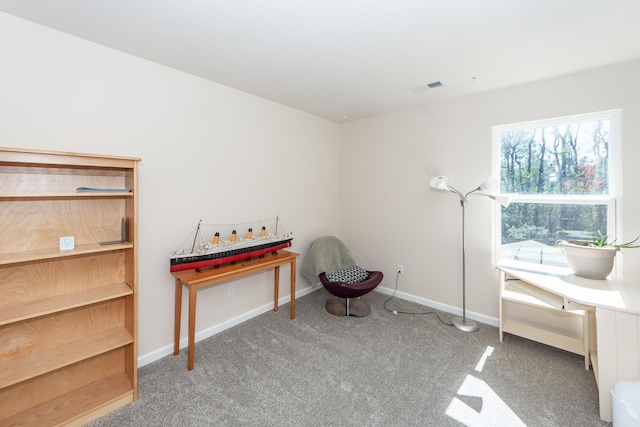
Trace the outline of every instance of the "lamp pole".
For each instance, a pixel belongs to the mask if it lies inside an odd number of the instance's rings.
[[[457,316],[452,319],[452,324],[458,329],[465,332],[473,332],[478,330],[478,326],[476,322],[466,318],[466,267],[465,214],[468,196],[474,193],[480,195],[488,197],[499,203],[506,208],[509,204],[511,197],[507,195],[499,196],[483,193],[476,193],[477,191],[488,190],[492,190],[497,186],[497,182],[492,178],[485,179],[482,184],[473,190],[463,195],[459,190],[448,184],[447,176],[433,176],[430,181],[430,186],[433,190],[449,192],[458,195],[460,199],[460,204],[462,211],[462,306],[462,316]]]
[[[460,203],[462,210],[462,316],[454,317],[452,320],[452,324],[459,330],[467,332],[473,332],[478,330],[478,326],[476,322],[466,318],[466,252],[465,248],[466,244],[465,235],[465,214],[467,202],[467,196],[462,196],[462,194],[458,192],[460,199]]]

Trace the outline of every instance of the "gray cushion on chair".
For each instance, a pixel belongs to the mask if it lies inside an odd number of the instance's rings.
[[[359,283],[367,279],[369,275],[368,271],[360,267],[356,266],[350,266],[337,271],[338,272],[325,273],[325,277],[328,281],[333,282],[341,282],[349,284]]]

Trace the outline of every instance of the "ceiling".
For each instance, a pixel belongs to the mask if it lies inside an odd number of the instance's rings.
[[[640,0],[240,0],[0,0],[1,11],[301,110],[338,122],[346,121],[481,92],[532,82],[633,59],[640,58]],[[431,89],[425,84],[441,81],[443,86]]]

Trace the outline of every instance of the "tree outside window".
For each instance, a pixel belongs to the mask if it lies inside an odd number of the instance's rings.
[[[494,127],[494,143],[498,148],[500,187],[501,193],[514,193],[511,206],[501,209],[499,230],[501,243],[498,259],[561,266],[566,266],[566,260],[561,250],[554,245],[557,240],[592,240],[599,230],[610,235],[615,234],[615,202],[612,175],[612,145],[617,134],[617,112],[602,113],[531,123]]]

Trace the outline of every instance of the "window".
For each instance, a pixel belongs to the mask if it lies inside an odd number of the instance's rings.
[[[558,266],[567,266],[565,257],[560,248],[554,245],[557,240],[592,240],[599,230],[613,240],[616,233],[616,203],[618,179],[611,171],[619,171],[616,151],[619,147],[618,110],[600,113],[494,127],[493,132],[496,172],[499,177],[501,193],[513,193],[512,202],[508,208],[501,208],[498,220],[499,246],[496,257],[499,262],[516,261]]]

